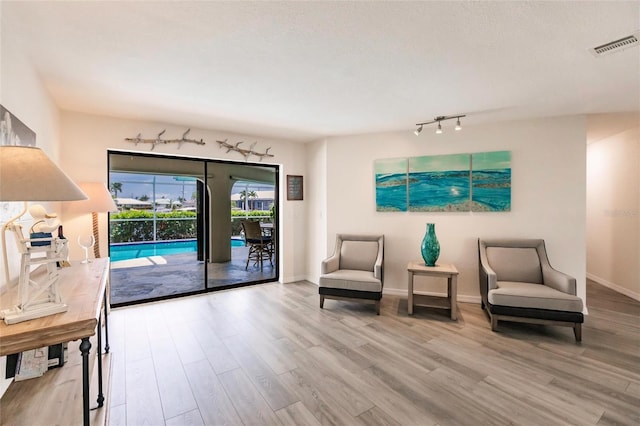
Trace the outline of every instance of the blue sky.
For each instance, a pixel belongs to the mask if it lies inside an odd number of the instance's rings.
[[[193,195],[196,191],[196,179],[188,177],[179,177],[159,175],[123,173],[112,172],[110,175],[110,184],[117,182],[122,183],[122,191],[118,193],[118,197],[125,198],[138,198],[146,194],[151,200],[153,197],[153,183],[155,178],[155,195],[157,199],[165,198],[175,200],[182,198],[187,200],[191,200]],[[255,184],[250,186],[248,190],[268,190],[273,188],[269,186]],[[239,192],[245,189],[245,184],[236,184],[233,193]]]
[[[165,198],[176,200],[181,197],[189,201],[196,190],[195,178],[189,178],[160,175],[117,173],[112,172],[110,175],[110,184],[117,182],[122,183],[122,191],[118,193],[118,197],[129,198],[138,198],[146,194],[151,200],[153,197],[153,185],[154,179],[156,185],[155,192],[156,199]]]

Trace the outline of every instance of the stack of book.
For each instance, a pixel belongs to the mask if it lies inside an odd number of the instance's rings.
[[[48,369],[59,367],[63,366],[68,360],[68,343],[60,344],[36,349],[9,356],[7,359],[7,371],[6,378],[14,377],[15,381],[21,381],[42,376]]]

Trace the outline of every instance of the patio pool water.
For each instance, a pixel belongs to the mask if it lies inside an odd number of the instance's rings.
[[[120,244],[115,244],[110,246],[110,258],[112,262],[124,260],[154,256],[158,256],[178,254],[193,253],[197,252],[197,240],[191,240],[168,241],[154,242],[147,242]],[[240,247],[244,246],[244,240],[231,238],[231,247]]]

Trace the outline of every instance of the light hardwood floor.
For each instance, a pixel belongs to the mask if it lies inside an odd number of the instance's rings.
[[[459,303],[459,321],[451,322],[446,313],[417,307],[414,316],[408,317],[406,298],[384,295],[381,316],[376,316],[371,305],[328,300],[324,310],[319,309],[317,287],[307,282],[288,284],[269,284],[111,311],[112,375],[108,420],[111,425],[247,425],[270,424],[297,425],[473,425],[484,424],[553,425],[640,424],[640,304],[592,282],[588,283],[588,315],[583,332],[583,342],[576,345],[571,328],[502,323],[494,334],[478,305]]]
[[[92,424],[129,425],[245,425],[276,424],[301,426],[325,424],[348,425],[577,425],[640,424],[640,303],[589,281],[587,287],[589,313],[583,331],[583,343],[575,344],[571,328],[501,323],[498,334],[491,332],[488,320],[478,305],[459,303],[459,321],[451,322],[447,312],[416,307],[414,316],[408,317],[406,298],[384,295],[381,316],[375,316],[373,305],[327,300],[320,311],[316,285],[304,282],[291,284],[269,284],[113,310],[110,319],[110,352],[102,362],[111,378],[105,408],[92,411]],[[0,425],[81,425],[81,379],[77,341],[69,344],[69,363],[41,378],[13,384],[0,401]]]

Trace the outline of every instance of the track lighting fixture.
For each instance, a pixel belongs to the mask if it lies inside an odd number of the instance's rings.
[[[420,123],[417,123],[416,126],[418,126],[414,133],[417,136],[422,132],[424,124],[425,125],[436,123],[438,124],[437,128],[435,132],[436,134],[440,134],[443,132],[442,129],[441,122],[452,119],[457,119],[455,129],[457,131],[462,129],[460,121],[460,118],[467,116],[465,115],[459,115],[457,116],[439,116],[435,117],[432,121]]]

